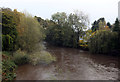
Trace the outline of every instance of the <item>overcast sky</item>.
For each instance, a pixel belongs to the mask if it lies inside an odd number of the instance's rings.
[[[90,19],[90,23],[92,23],[96,20],[102,17],[104,17],[106,20],[106,22],[114,23],[115,20],[118,16],[118,3],[120,0],[0,0],[0,7],[8,7],[12,9],[17,9],[19,11],[26,11],[30,13],[34,16],[39,16],[45,19],[47,18],[50,19],[52,14],[56,13],[57,12],[65,12],[69,14],[70,13],[74,11],[75,10],[83,11],[83,12],[88,14]]]

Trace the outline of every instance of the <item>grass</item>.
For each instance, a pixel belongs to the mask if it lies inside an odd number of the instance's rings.
[[[34,53],[29,56],[30,62],[34,65],[41,64],[39,63],[45,64],[49,64],[53,62],[53,61],[57,61],[55,60],[57,59],[48,52],[46,51],[42,51],[40,52],[36,52]]]

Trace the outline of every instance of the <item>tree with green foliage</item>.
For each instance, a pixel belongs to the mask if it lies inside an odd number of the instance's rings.
[[[57,24],[63,26],[67,21],[67,16],[65,12],[60,12],[62,13],[58,12],[54,14],[53,14],[51,18],[51,20],[52,20]]]
[[[113,30],[115,32],[119,32],[120,28],[120,24],[118,18],[117,18],[114,25]]]
[[[47,34],[48,40],[52,41],[50,42],[52,43],[59,46],[73,47],[77,47],[76,43],[77,45],[77,41],[76,36],[73,30],[67,26],[61,27],[58,25],[56,25],[51,28],[50,29],[48,35]]]
[[[106,25],[106,23],[105,18],[101,18],[99,19],[92,24],[92,32],[95,32],[97,30],[101,30],[105,29]]]
[[[40,17],[35,16],[34,18],[37,19],[37,20],[43,28],[47,28],[48,24],[47,26],[47,21],[43,19]]]
[[[6,8],[7,9],[3,8],[2,11],[2,40],[3,38],[2,45],[3,43],[2,48],[2,50],[5,51],[14,51],[16,48],[16,44],[18,33],[16,29],[17,25],[16,21],[15,20],[14,12],[10,9]]]
[[[106,54],[110,53],[116,49],[117,43],[116,45],[117,39],[117,33],[115,32],[111,32],[107,30],[98,30],[94,36],[93,35],[89,41],[89,49],[91,53]]]
[[[110,53],[118,54],[119,52],[120,46],[119,48],[120,42],[120,38],[119,40],[120,36],[120,25],[118,19],[116,19],[115,24],[112,26],[111,25],[109,22],[106,24],[104,18],[101,18],[93,24],[96,24],[92,26],[92,30],[94,35],[92,35],[92,37],[90,39],[89,44],[89,48],[90,52],[95,53],[107,54]],[[96,25],[97,27],[94,26]],[[112,29],[110,28],[112,27]],[[95,27],[95,31],[94,29]]]
[[[76,11],[73,13],[69,14],[68,19],[68,23],[69,25],[74,31],[77,35],[76,34],[77,38],[77,46],[79,46],[79,39],[82,35],[84,33],[82,33],[86,28],[87,30],[87,28],[89,24],[89,20],[88,15],[85,14],[81,11]]]
[[[112,26],[109,21],[107,24],[107,27],[108,25],[111,30]]]
[[[26,51],[29,52],[35,51],[37,49],[37,45],[42,41],[45,35],[44,35],[43,31],[43,27],[41,27],[37,20],[30,15],[31,14],[25,13],[25,15],[21,16],[20,21],[20,23],[19,28],[20,26],[19,30],[22,30],[19,32],[23,32],[18,36],[18,44],[20,49],[21,47],[21,49]]]
[[[92,25],[92,31],[94,32],[98,29],[98,25],[96,19]]]
[[[70,39],[71,35],[69,34],[73,33],[71,31],[72,29],[68,27],[67,22],[67,17],[66,13],[62,12],[63,13],[58,12],[54,14],[53,14],[51,19],[53,20],[47,20],[48,28],[46,30],[46,35],[47,37],[46,38],[47,42],[51,43],[55,45],[71,47],[72,42],[70,45]]]
[[[99,30],[104,30],[106,26],[106,21],[102,21],[100,20],[99,24],[98,22],[99,28]]]
[[[52,42],[58,44],[59,44],[63,46],[76,47],[80,46],[79,45],[78,42],[79,44],[79,38],[82,34],[82,31],[86,29],[89,23],[88,16],[86,15],[82,12],[77,11],[74,13],[72,13],[68,15],[64,12],[58,12],[52,15],[52,21],[56,23],[54,27],[54,24],[53,27],[49,26],[50,27],[46,30],[50,30],[48,34],[47,33],[47,37],[48,39],[48,36],[51,41],[52,39],[50,39],[50,37],[51,35],[51,38],[55,38],[53,40],[56,42]],[[59,43],[56,43],[57,42]]]
[[[120,50],[120,45],[119,47],[120,43],[120,23],[118,19],[119,18],[117,18],[114,24],[113,28],[113,32],[117,32],[118,33],[117,44],[118,45],[116,49]]]

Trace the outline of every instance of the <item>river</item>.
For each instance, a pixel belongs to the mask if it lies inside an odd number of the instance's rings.
[[[46,46],[48,51],[55,56],[56,56],[57,60],[56,62],[52,63],[49,65],[39,65],[35,66],[28,64],[20,66],[18,68],[16,72],[17,74],[16,80],[117,80],[119,77],[119,70],[120,68],[119,63],[118,61],[119,57],[108,56],[106,55],[94,54],[94,55],[89,53],[89,52],[78,49],[71,48],[67,48],[51,46],[49,45],[50,46]]]

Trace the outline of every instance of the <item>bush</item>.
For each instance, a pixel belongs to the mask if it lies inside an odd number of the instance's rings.
[[[56,61],[56,58],[52,56],[49,52],[43,51],[39,52],[37,52],[33,54],[30,55],[29,60],[30,58],[30,63],[33,63],[31,64],[36,65],[40,63],[45,64],[49,64],[53,62],[54,61]]]
[[[28,63],[29,59],[28,61],[28,55],[24,52],[20,50],[18,50],[14,53],[13,57],[13,61],[14,61],[16,65],[22,65]]]
[[[16,66],[17,67],[14,62],[10,59],[10,57],[5,54],[3,54],[2,57],[2,80],[13,80],[16,76],[15,71]]]
[[[116,40],[117,42],[117,33],[115,32],[100,30],[98,31],[97,31],[95,35],[91,37],[91,38],[88,45],[89,45],[89,49],[91,53],[105,54],[111,53],[111,51],[115,50],[117,45],[116,42],[117,44]]]

